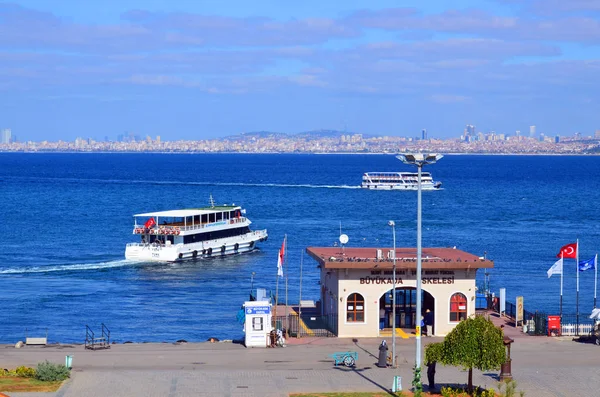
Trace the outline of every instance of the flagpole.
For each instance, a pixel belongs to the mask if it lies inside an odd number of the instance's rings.
[[[560,291],[560,318],[562,323],[563,298],[563,280],[564,266],[564,262],[563,253],[561,249],[561,272]]]
[[[575,266],[577,274],[577,282],[576,303],[576,319],[577,325],[576,334],[578,337],[579,333],[579,242],[577,238],[576,251],[576,266]]]
[[[285,243],[284,253],[284,257],[285,279],[285,302],[286,308],[285,312],[286,318],[286,332],[285,337],[287,338],[287,334],[289,331],[289,323],[288,302],[288,270],[287,251],[288,249],[287,244],[287,240]]]
[[[298,318],[298,325],[297,336],[299,339],[300,335],[300,326],[302,311],[302,303],[301,305],[302,297],[302,280],[303,262],[304,250],[302,250],[301,255],[300,271],[299,300],[299,305],[298,309],[299,313]]]
[[[279,270],[276,274],[276,287],[275,302],[273,318],[275,326],[274,328],[276,328],[277,322],[277,314],[278,296],[278,292],[279,274]],[[278,250],[278,254],[279,256],[279,252]]]
[[[598,253],[597,255],[596,253],[594,262],[595,274],[594,295],[594,309],[596,308],[596,304],[597,286],[597,276],[598,258]]]

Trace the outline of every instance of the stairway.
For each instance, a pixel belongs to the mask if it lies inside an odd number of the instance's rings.
[[[110,349],[110,331],[102,322],[101,327],[102,333],[100,337],[95,337],[95,335],[91,328],[86,324],[86,328],[85,349],[95,350],[106,349]]]

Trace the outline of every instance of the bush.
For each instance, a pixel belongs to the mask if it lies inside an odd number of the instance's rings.
[[[498,385],[498,391],[500,396],[503,397],[513,397],[517,395],[517,385],[516,381],[512,380],[508,380],[506,381],[500,382]],[[519,391],[519,396],[523,397],[525,393],[523,391]]]
[[[1,369],[0,370],[0,377],[16,376],[16,374],[15,370]]]
[[[43,381],[49,382],[54,381],[62,381],[70,377],[70,372],[68,368],[61,364],[57,364],[46,361],[43,362],[38,364],[35,376],[38,380]]]
[[[32,368],[24,366],[20,366],[15,369],[11,370],[5,369],[0,369],[0,377],[16,377],[31,378],[35,377],[36,371],[34,368]]]
[[[447,387],[442,387],[441,391],[442,397],[469,397],[473,396],[482,397],[495,397],[496,395],[493,389],[486,390],[478,387],[475,388],[472,395],[468,393],[466,389],[458,387],[459,388]]]
[[[15,372],[18,377],[29,378],[34,378],[36,374],[36,370],[33,368],[24,366],[20,366],[15,369]]]

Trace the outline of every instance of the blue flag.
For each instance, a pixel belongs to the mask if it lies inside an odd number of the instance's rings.
[[[592,269],[594,269],[596,264],[595,261],[596,261],[596,257],[595,256],[589,260],[581,261],[579,262],[578,266],[578,270],[581,272]]]

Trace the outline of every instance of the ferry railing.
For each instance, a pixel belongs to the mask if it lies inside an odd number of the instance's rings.
[[[225,219],[213,222],[197,224],[189,226],[180,226],[181,231],[191,231],[205,228],[213,226],[215,224],[219,224],[224,222],[227,224],[233,224],[245,222],[247,221],[247,217],[241,217],[239,218]]]
[[[247,222],[248,218],[244,217],[238,218],[224,219],[217,221],[213,222],[203,223],[186,226],[181,225],[177,224],[162,224],[157,226],[158,228],[163,227],[168,229],[172,229],[176,228],[181,231],[190,231],[202,229],[218,224],[225,222],[225,224],[234,224]],[[146,225],[134,223],[134,229],[144,229]]]

